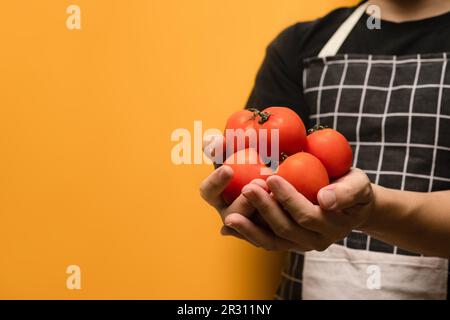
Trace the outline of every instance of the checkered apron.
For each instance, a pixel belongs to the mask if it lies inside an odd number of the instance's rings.
[[[364,170],[373,183],[393,189],[423,192],[430,192],[450,189],[450,78],[449,53],[406,56],[380,56],[347,54],[329,55],[322,53],[337,51],[365,10],[364,4],[350,17],[327,44],[319,57],[304,60],[303,86],[304,94],[310,113],[310,125],[319,124],[334,128],[344,134],[351,143],[354,153],[354,167]],[[321,253],[289,252],[287,263],[282,273],[282,280],[277,293],[277,299],[446,299],[448,284],[448,260],[423,256],[382,242],[356,230],[350,236]]]

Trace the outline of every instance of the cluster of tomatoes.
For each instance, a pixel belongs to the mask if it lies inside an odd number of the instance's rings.
[[[232,154],[223,164],[229,166],[234,170],[234,177],[222,194],[227,203],[232,203],[241,193],[242,188],[255,179],[265,179],[274,174],[282,177],[290,183],[311,202],[317,204],[317,193],[324,187],[329,185],[330,181],[344,176],[351,168],[353,155],[350,145],[346,138],[336,130],[317,126],[307,132],[304,124],[300,117],[291,109],[283,107],[271,107],[261,111],[250,109],[242,110],[233,114],[228,120],[225,132],[241,130],[246,131],[253,130],[257,139],[256,148],[249,146],[249,140],[239,144],[236,137],[234,143],[229,143],[225,139],[225,150],[227,143],[233,145]],[[259,153],[261,146],[266,146],[267,155],[271,157],[272,130],[277,130],[278,142],[278,152],[279,166],[274,170],[268,167],[266,162],[262,160]],[[264,134],[258,133],[264,129]]]

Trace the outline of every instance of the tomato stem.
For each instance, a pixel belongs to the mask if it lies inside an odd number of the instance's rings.
[[[261,112],[259,113],[260,119],[258,123],[262,125],[263,124],[267,122],[271,116],[271,114],[267,112]]]
[[[271,116],[271,114],[267,112],[262,112],[259,110],[255,108],[253,108],[249,107],[251,108],[246,108],[248,111],[253,112],[253,119],[255,119],[258,117],[260,117],[258,123],[262,125],[263,124],[268,121]]]
[[[260,114],[261,113],[260,110],[259,110],[255,108],[247,108],[248,111],[253,112],[253,119],[256,119]]]
[[[318,125],[316,125],[312,128],[308,130],[308,135],[313,134],[315,132],[323,130],[328,128],[328,126],[324,125],[316,124]]]
[[[288,157],[288,155],[286,153],[282,152],[281,155],[281,160],[282,162],[286,160]]]

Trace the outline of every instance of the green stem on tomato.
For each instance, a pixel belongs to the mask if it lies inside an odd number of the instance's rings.
[[[253,112],[253,119],[256,119],[260,114],[260,110],[259,110],[255,108],[247,108],[248,111]]]
[[[308,130],[308,135],[309,135],[315,132],[326,129],[329,127],[325,125],[316,124],[318,125],[316,125],[312,128]]]
[[[258,123],[262,125],[268,121],[270,119],[271,115],[270,113],[266,112],[261,112],[259,113],[260,119]]]

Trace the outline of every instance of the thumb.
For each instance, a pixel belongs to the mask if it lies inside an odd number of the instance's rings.
[[[370,181],[365,173],[357,169],[353,169],[350,173],[345,176],[334,183],[320,190],[318,194],[318,201],[321,208],[328,211],[334,211],[346,209],[360,205],[367,205],[372,201],[373,197],[372,187],[371,186]]]

